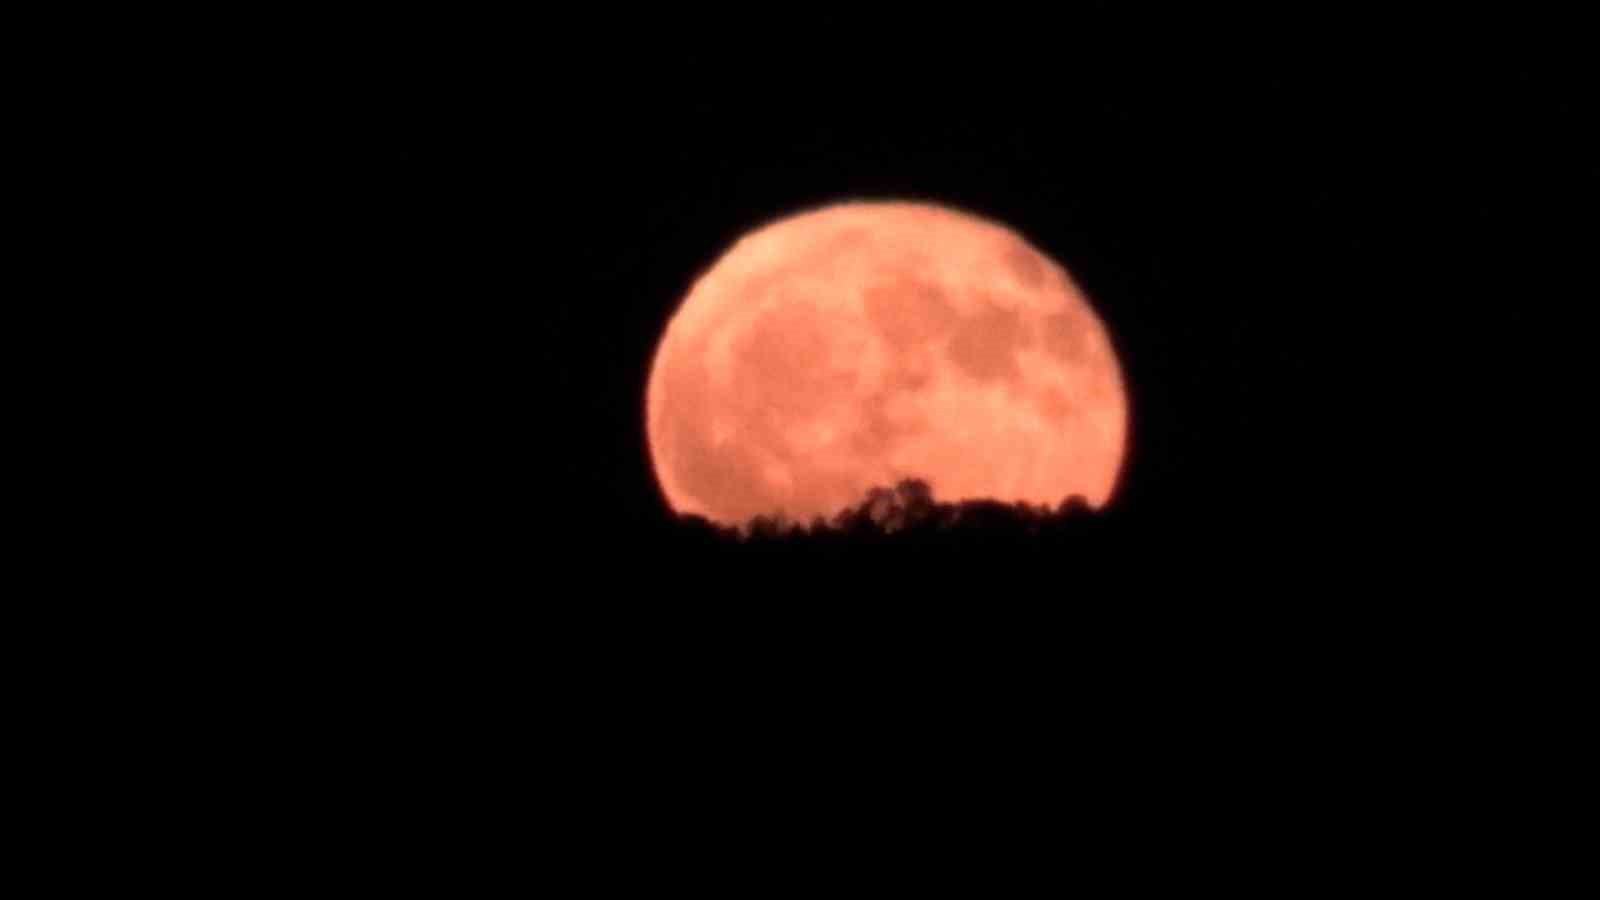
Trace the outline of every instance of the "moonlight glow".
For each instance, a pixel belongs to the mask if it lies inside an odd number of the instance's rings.
[[[695,283],[666,330],[654,360],[647,396],[647,431],[657,477],[672,508],[734,525],[777,511],[797,520],[832,514],[859,501],[869,488],[911,477],[925,479],[942,501],[983,498],[1052,505],[1078,494],[1098,508],[1109,500],[1122,463],[1128,413],[1122,377],[1105,328],[1065,271],[1015,233],[997,224],[945,208],[913,203],[847,203],[783,219],[744,236]]]

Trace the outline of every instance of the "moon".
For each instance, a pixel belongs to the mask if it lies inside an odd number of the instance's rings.
[[[1053,506],[1076,494],[1098,509],[1111,499],[1122,464],[1129,413],[1123,377],[1106,327],[1065,270],[1010,228],[962,211],[925,203],[860,201],[836,204],[780,219],[744,235],[696,280],[665,328],[652,363],[646,398],[646,430],[656,477],[672,510],[736,526],[766,514],[805,522],[858,504],[869,489],[913,477],[926,481],[940,500],[990,499]]]

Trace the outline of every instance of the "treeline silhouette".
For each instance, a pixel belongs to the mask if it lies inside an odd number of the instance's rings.
[[[681,518],[684,531],[705,540],[747,545],[787,544],[799,547],[870,543],[909,546],[931,542],[1056,540],[1089,537],[1101,522],[1082,496],[1068,497],[1054,508],[1020,502],[1006,503],[994,500],[937,501],[929,484],[921,479],[905,479],[890,487],[873,487],[859,503],[828,518],[816,517],[805,523],[778,514],[755,517],[742,526],[718,525],[696,515]]]
[[[780,513],[757,517],[742,525],[718,525],[700,516],[682,517],[686,528],[727,540],[761,544],[775,541],[826,541],[832,538],[877,538],[909,543],[934,535],[1048,535],[1066,530],[1083,533],[1094,514],[1082,496],[1071,496],[1054,507],[992,500],[967,500],[960,503],[942,503],[934,498],[933,489],[923,479],[905,479],[892,487],[872,487],[861,502],[826,519],[820,515],[803,524]]]
[[[1235,598],[1254,566],[1214,538],[1228,529],[1165,528],[1115,506],[1095,511],[1080,497],[1066,497],[1054,506],[972,499],[940,501],[926,480],[909,479],[868,490],[857,503],[829,517],[798,521],[770,514],[736,526],[664,513],[657,528],[613,554],[606,543],[582,568],[584,589],[611,600],[597,608],[608,622],[626,622],[636,651],[644,656],[712,645],[727,653],[726,641],[755,656],[803,652],[807,646],[893,646],[906,653],[955,654],[980,666],[1008,666],[1015,660],[1057,660],[1067,644],[1079,661],[1119,653],[1128,640],[1186,645],[1194,634],[1229,626],[1233,617],[1206,602],[1219,588]]]
[[[1278,603],[1284,592],[1337,583],[1347,546],[1295,522],[1263,515],[1260,508],[1221,494],[1153,512],[1145,504],[1118,502],[1093,510],[1083,497],[1066,497],[1053,506],[982,499],[940,501],[926,480],[909,479],[869,490],[856,504],[830,517],[798,521],[778,515],[760,516],[737,526],[667,513],[616,558],[607,543],[587,569],[597,583],[621,588],[640,579],[736,609],[781,598],[855,604],[845,618],[894,612],[896,605],[959,610],[1039,607],[1055,613],[1123,615],[1155,604],[1185,607],[1222,598]],[[1187,611],[1163,618],[1169,623],[1185,620]]]

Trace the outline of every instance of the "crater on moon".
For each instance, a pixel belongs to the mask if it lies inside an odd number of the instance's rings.
[[[910,477],[926,480],[941,499],[990,498],[1053,505],[1075,494],[1100,507],[1110,498],[1122,460],[1127,412],[1120,372],[1104,326],[1066,273],[1016,233],[984,219],[929,204],[860,202],[835,205],[780,220],[743,237],[698,279],[667,327],[652,367],[646,406],[647,431],[657,477],[672,508],[733,525],[776,512],[798,520],[830,515],[859,501],[869,489]]]

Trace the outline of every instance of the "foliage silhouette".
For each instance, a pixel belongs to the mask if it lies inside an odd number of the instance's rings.
[[[828,518],[817,517],[805,526],[778,513],[753,518],[744,526],[720,526],[694,515],[679,520],[701,541],[714,540],[737,544],[767,545],[786,542],[797,546],[834,544],[843,539],[908,545],[933,538],[1025,539],[1087,533],[1097,517],[1080,495],[1066,498],[1055,508],[1021,502],[1008,503],[992,500],[968,500],[955,503],[937,501],[927,481],[906,478],[891,487],[878,486],[870,489],[859,503]]]

